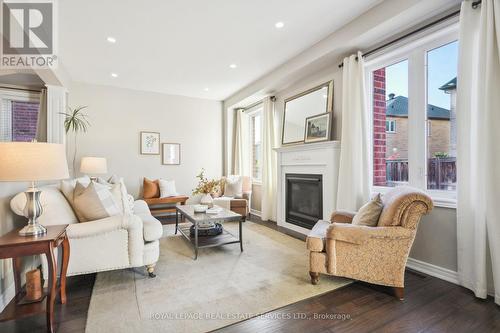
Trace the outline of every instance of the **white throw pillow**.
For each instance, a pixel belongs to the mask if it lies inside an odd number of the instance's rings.
[[[82,183],[77,182],[75,188],[73,196],[73,208],[79,217],[81,217],[80,222],[92,221],[112,216],[121,214],[120,208],[111,192],[110,191],[107,186],[95,182],[91,182],[86,188]]]
[[[160,197],[161,198],[176,196],[178,195],[177,190],[176,192],[175,180],[167,180],[159,179]]]
[[[232,176],[227,176],[225,180],[224,189],[224,196],[228,197],[241,198],[243,197],[243,177],[234,175]]]
[[[124,214],[132,214],[132,209],[133,205],[130,205],[129,197],[123,178],[116,175],[112,175],[107,181],[102,178],[98,177],[97,179],[97,183],[107,186],[110,191],[116,200],[119,206],[120,210]]]

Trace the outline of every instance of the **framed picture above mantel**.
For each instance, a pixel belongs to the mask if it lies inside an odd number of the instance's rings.
[[[306,141],[306,119],[329,114],[328,118],[321,117],[317,119],[311,120],[321,125],[326,118],[330,127],[332,122],[331,117],[333,109],[333,81],[329,81],[298,94],[285,99],[283,118],[282,141],[282,145],[294,144],[298,144],[306,142],[324,141],[324,139],[314,138],[309,138],[315,141]],[[330,140],[330,128],[328,128],[328,136],[327,140]],[[316,131],[313,135],[317,135]]]
[[[307,143],[326,141],[330,140],[331,136],[331,122],[332,112],[327,112],[329,113],[324,113],[313,116],[306,118],[305,131],[304,138],[305,136],[304,142]]]

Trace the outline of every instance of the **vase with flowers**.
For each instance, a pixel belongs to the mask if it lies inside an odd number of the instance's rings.
[[[202,196],[200,202],[202,205],[206,205],[212,208],[213,204],[213,196],[220,191],[220,185],[221,181],[214,179],[210,180],[205,177],[205,171],[203,168],[200,173],[195,177],[199,179],[197,187],[193,191],[193,195],[197,195],[201,194]]]

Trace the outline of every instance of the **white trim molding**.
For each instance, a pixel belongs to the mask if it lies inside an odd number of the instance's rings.
[[[407,263],[407,268],[438,278],[459,285],[458,272],[445,268],[438,266],[412,258],[408,258]]]

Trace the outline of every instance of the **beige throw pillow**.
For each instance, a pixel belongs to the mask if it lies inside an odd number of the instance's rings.
[[[69,203],[78,219],[80,221],[84,218],[75,210],[74,205],[74,192],[76,185],[77,182],[79,182],[85,186],[87,186],[91,181],[89,177],[87,176],[83,176],[83,177],[67,180],[62,180],[60,184],[60,189],[66,199]]]
[[[373,199],[361,207],[352,220],[352,224],[355,225],[371,226],[372,227],[377,226],[379,218],[383,208],[383,204],[382,202],[380,193],[378,193]]]
[[[81,222],[91,221],[121,214],[120,209],[108,187],[104,185],[92,182],[86,187],[81,183],[77,181],[73,196],[73,208],[76,212]]]
[[[241,198],[243,197],[243,178],[240,176],[227,176],[225,180],[224,187],[224,196],[228,197]]]

